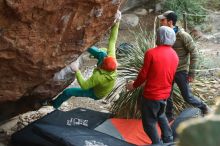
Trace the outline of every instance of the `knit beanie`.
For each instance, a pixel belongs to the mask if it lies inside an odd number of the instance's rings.
[[[117,62],[115,58],[110,56],[106,57],[105,57],[102,63],[101,67],[103,70],[110,71],[115,71],[117,68]]]

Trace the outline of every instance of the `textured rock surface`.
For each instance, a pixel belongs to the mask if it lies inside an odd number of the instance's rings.
[[[81,0],[79,1],[67,0],[0,0],[0,79],[0,107],[1,121],[4,109],[11,105],[10,112],[14,114],[14,109],[25,110],[34,108],[36,101],[40,99],[50,98],[56,95],[66,87],[73,79],[68,79],[63,82],[56,82],[52,79],[54,74],[66,65],[75,60],[87,48],[99,40],[99,39],[112,25],[114,20],[114,16],[119,6],[120,0]]]
[[[131,27],[136,27],[138,25],[139,21],[139,17],[137,15],[133,14],[124,14],[122,17],[121,23],[120,26],[121,29],[129,29]]]

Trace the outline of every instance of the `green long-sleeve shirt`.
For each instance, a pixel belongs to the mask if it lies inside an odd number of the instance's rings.
[[[87,80],[85,80],[83,76],[79,70],[76,73],[76,77],[78,82],[82,89],[88,89],[93,88],[93,90],[95,94],[99,99],[106,96],[110,93],[113,88],[116,81],[117,76],[117,72],[115,71],[113,71],[109,72],[99,68],[95,68],[91,77]],[[117,22],[113,27],[111,30],[107,52],[107,55],[112,57],[116,57],[115,51],[115,47],[117,39],[119,26],[119,22]]]
[[[106,96],[110,93],[114,86],[116,79],[117,75],[116,71],[109,72],[101,69],[96,68],[95,70],[94,68],[93,75],[87,80],[85,80],[80,71],[77,71],[76,74],[77,80],[79,83],[81,87],[81,88],[86,90],[92,88],[97,98],[99,98],[99,99]]]
[[[180,31],[180,28],[176,34],[176,41],[173,47],[177,54],[179,58],[179,64],[177,69],[177,73],[178,71],[182,71],[184,70],[188,71],[190,76],[195,76],[196,62],[197,64],[198,56],[198,51],[194,42],[192,38],[188,33],[181,29]]]

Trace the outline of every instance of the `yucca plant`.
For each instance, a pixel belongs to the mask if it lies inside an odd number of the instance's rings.
[[[142,92],[143,87],[140,87],[132,91],[126,91],[125,86],[125,85],[129,80],[133,80],[136,79],[138,73],[143,64],[144,54],[147,49],[154,47],[155,38],[153,34],[145,30],[144,31],[140,25],[138,31],[130,31],[130,36],[128,37],[132,37],[134,41],[132,42],[128,42],[133,46],[128,49],[120,52],[121,53],[116,55],[120,58],[117,59],[119,64],[118,71],[118,80],[114,89],[113,90],[106,99],[114,102],[113,103],[113,104],[110,110],[111,110],[115,117],[126,118],[140,118],[140,105]],[[189,105],[185,103],[177,86],[175,85],[173,90],[175,91],[173,93],[175,97],[173,98],[174,104],[174,111],[176,114],[183,110],[184,108],[189,107]],[[201,99],[204,100],[206,99]]]

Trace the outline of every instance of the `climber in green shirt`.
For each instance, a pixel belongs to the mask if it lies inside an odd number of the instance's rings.
[[[117,39],[119,26],[119,22],[116,22],[112,28],[109,40],[108,47],[107,51],[105,51],[94,46],[93,46],[87,50],[87,51],[97,59],[98,59],[97,67],[94,70],[92,75],[89,79],[85,80],[79,69],[77,64],[74,62],[70,64],[70,67],[75,74],[78,82],[81,88],[68,88],[63,91],[56,99],[51,102],[54,108],[59,108],[64,101],[68,100],[71,96],[78,97],[88,97],[93,99],[96,100],[100,99],[106,96],[110,93],[113,88],[116,81],[117,75],[116,68],[117,70],[117,64],[115,51],[115,47]]]

